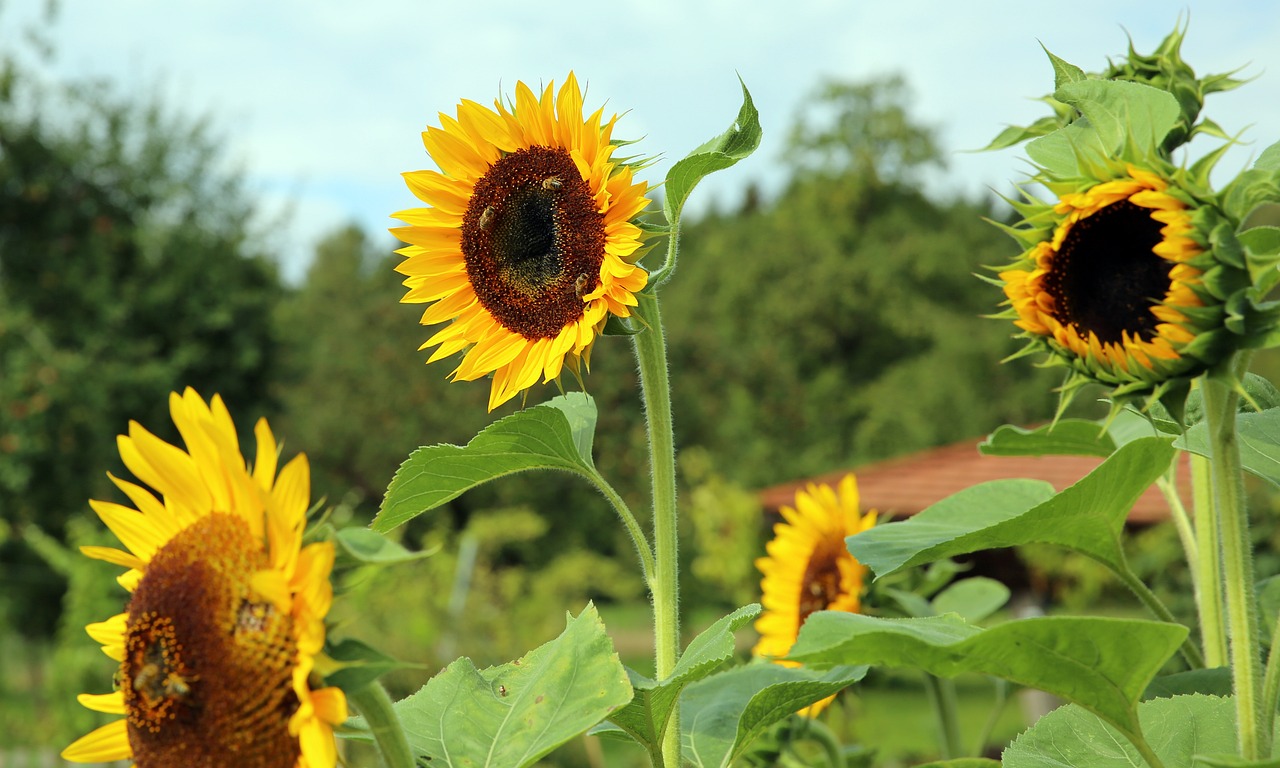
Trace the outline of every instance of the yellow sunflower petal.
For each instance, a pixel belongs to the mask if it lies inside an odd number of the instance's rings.
[[[76,741],[62,751],[61,756],[65,760],[82,763],[106,763],[132,758],[133,752],[128,740],[127,721],[122,719],[110,723],[97,729]]]

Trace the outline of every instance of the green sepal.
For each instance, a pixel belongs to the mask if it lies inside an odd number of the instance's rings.
[[[634,317],[623,318],[610,313],[600,334],[607,336],[633,336],[646,330],[642,325],[638,323]]]
[[[317,662],[317,668],[326,670],[321,674],[326,685],[335,686],[345,691],[354,691],[369,685],[388,672],[400,669],[422,669],[427,665],[400,661],[354,638],[348,638],[335,642],[327,638],[324,653],[327,658],[322,657]]]
[[[437,549],[414,552],[384,535],[368,528],[348,527],[337,530],[334,539],[336,546],[335,568],[366,565],[389,565],[413,561],[434,555]]]

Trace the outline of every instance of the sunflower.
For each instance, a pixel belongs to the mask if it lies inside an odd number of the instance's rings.
[[[1091,380],[1114,388],[1115,396],[1156,393],[1170,382],[1197,376],[1232,351],[1224,326],[1223,295],[1247,286],[1247,273],[1220,262],[1209,244],[1212,228],[1222,219],[1212,206],[1168,175],[1127,162],[1117,174],[1103,181],[1086,180],[1050,185],[1061,192],[1055,204],[1021,206],[1027,214],[1023,228],[1010,230],[1028,247],[1016,262],[998,273],[1010,310],[1002,316],[1013,320],[1035,347],[1045,349],[1075,372],[1074,384]]]
[[[230,415],[217,394],[209,404],[191,389],[170,396],[170,412],[187,450],[165,443],[134,421],[117,441],[123,463],[146,487],[108,475],[136,507],[91,500],[92,508],[126,548],[83,547],[84,554],[130,569],[118,579],[131,593],[126,611],[86,630],[119,665],[114,693],[78,697],[89,709],[124,716],[73,742],[61,756],[77,763],[131,759],[140,767],[177,765],[315,768],[337,763],[333,727],[347,719],[346,698],[338,688],[313,688],[311,676],[326,635],[323,622],[333,596],[329,576],[335,558],[332,543],[301,544],[309,498],[309,468],[305,455],[295,457],[277,473],[277,445],[265,419],[256,424],[257,455],[251,469],[246,465]]]
[[[492,110],[467,99],[459,104],[455,118],[440,114],[441,128],[429,127],[423,135],[424,146],[441,170],[408,172],[404,177],[412,193],[427,206],[393,214],[407,225],[391,231],[408,246],[396,251],[406,258],[396,269],[406,276],[404,303],[432,303],[420,318],[423,326],[449,322],[420,347],[436,347],[428,363],[466,350],[452,377],[470,381],[492,374],[489,411],[538,382],[557,380],[566,365],[576,374],[609,316],[628,317],[648,274],[634,263],[642,256],[642,232],[634,221],[647,204],[645,183],[633,181],[633,167],[613,157],[619,144],[611,139],[617,116],[604,121],[602,108],[583,119],[583,95],[572,72],[557,92],[550,83],[539,97],[523,82],[518,83],[513,105],[497,100]]]
[[[774,658],[777,663],[794,667],[796,663],[778,659],[790,651],[796,640],[801,626],[812,613],[821,610],[860,612],[862,590],[867,569],[849,553],[844,539],[875,526],[876,512],[860,513],[858,491],[854,475],[848,474],[840,481],[838,491],[825,484],[811,484],[796,493],[795,508],[783,506],[780,511],[786,522],[775,524],[773,538],[766,546],[767,556],[757,560],[756,565],[763,575],[761,584],[763,613],[754,625],[761,638],[752,651],[755,655]],[[833,699],[834,695],[802,710],[800,714],[816,717]]]

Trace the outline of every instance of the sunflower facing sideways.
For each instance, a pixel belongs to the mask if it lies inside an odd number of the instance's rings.
[[[628,317],[648,274],[634,263],[642,256],[642,232],[634,221],[647,204],[645,183],[633,181],[633,167],[613,156],[619,145],[611,139],[617,116],[604,120],[602,108],[583,119],[583,95],[572,72],[558,90],[550,83],[539,97],[524,83],[517,83],[514,103],[495,102],[493,110],[468,99],[459,103],[455,117],[439,114],[441,127],[428,127],[423,134],[424,146],[441,171],[422,170],[404,174],[409,188],[426,206],[393,214],[407,225],[391,231],[408,245],[397,252],[406,258],[397,268],[408,290],[401,302],[430,304],[420,320],[425,325],[448,323],[421,346],[435,348],[428,363],[465,351],[452,377],[468,381],[491,375],[490,411],[536,383],[557,380],[565,367],[576,374],[609,316]]]
[[[324,619],[333,596],[329,576],[335,558],[332,542],[301,545],[311,485],[306,456],[297,456],[276,473],[278,447],[265,419],[255,425],[256,455],[253,467],[246,465],[230,415],[218,395],[207,403],[191,389],[170,396],[170,412],[187,450],[165,443],[134,421],[117,441],[125,467],[150,488],[110,476],[135,507],[100,501],[90,505],[126,548],[84,547],[84,554],[130,569],[118,579],[132,593],[125,612],[86,629],[119,664],[114,693],[80,695],[79,701],[92,710],[123,716],[77,740],[62,753],[73,762],[133,761],[137,766],[243,766],[247,768],[333,768],[337,759],[333,728],[347,718],[346,696],[337,688],[313,688],[312,673],[325,638]]]
[[[1108,181],[1084,182],[1071,191],[1062,191],[1057,202],[1043,210],[1046,226],[1033,230],[1032,243],[1015,264],[999,273],[1014,321],[1034,343],[1058,355],[1084,378],[1116,387],[1115,394],[1150,393],[1172,378],[1196,376],[1224,355],[1223,308],[1205,274],[1220,282],[1227,277],[1208,247],[1208,235],[1198,225],[1211,217],[1211,209],[1162,175],[1130,164]],[[1247,284],[1241,272],[1238,288]]]
[[[752,651],[757,656],[774,658],[777,664],[799,666],[794,662],[779,660],[791,650],[805,620],[815,611],[828,610],[858,613],[867,569],[850,554],[844,541],[847,537],[871,528],[876,524],[876,512],[860,513],[856,478],[850,473],[841,480],[837,490],[825,484],[812,484],[797,492],[794,508],[783,506],[780,511],[785,521],[774,526],[774,537],[766,546],[767,555],[755,562],[763,576],[761,584],[763,613],[754,625],[761,638]],[[800,711],[801,715],[817,716],[833,699],[833,695]]]

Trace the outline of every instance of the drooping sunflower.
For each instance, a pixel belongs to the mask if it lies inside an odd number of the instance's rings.
[[[795,507],[781,507],[784,522],[774,525],[774,537],[766,546],[767,556],[757,560],[756,565],[763,576],[761,583],[763,612],[754,625],[761,638],[752,651],[756,656],[773,657],[777,664],[799,666],[794,662],[781,660],[791,649],[805,620],[815,611],[828,610],[858,613],[867,569],[850,554],[844,541],[847,537],[871,528],[876,522],[876,512],[861,513],[856,477],[850,474],[841,479],[837,490],[826,484],[811,484],[796,493]],[[808,707],[799,714],[816,717],[833,699],[833,695]]]
[[[265,419],[255,425],[256,457],[251,469],[245,462],[231,417],[217,394],[207,403],[191,389],[170,396],[170,413],[187,449],[165,443],[134,421],[118,440],[121,459],[142,485],[109,476],[135,506],[93,500],[90,505],[126,548],[83,547],[84,554],[130,569],[118,579],[131,593],[125,612],[86,628],[119,665],[114,692],[78,697],[89,709],[124,716],[73,742],[61,756],[77,763],[132,759],[137,766],[244,766],[248,768],[333,768],[337,758],[332,728],[347,718],[346,696],[337,688],[316,688],[311,676],[325,637],[324,619],[332,600],[333,543],[301,544],[310,492],[306,455],[297,456],[276,473],[278,446]]]
[[[490,411],[537,382],[557,380],[565,366],[577,373],[609,316],[629,317],[635,294],[647,284],[647,273],[635,264],[642,254],[642,232],[634,221],[647,204],[645,182],[633,180],[634,167],[614,157],[616,115],[605,121],[602,108],[583,119],[583,95],[572,72],[557,92],[550,83],[539,97],[523,82],[517,83],[514,104],[495,101],[493,110],[466,99],[459,104],[455,117],[439,114],[441,127],[430,127],[422,134],[425,147],[440,169],[405,173],[408,188],[427,206],[393,214],[407,225],[391,231],[408,245],[397,252],[406,258],[396,269],[406,276],[404,303],[431,303],[420,320],[425,325],[449,322],[420,347],[436,347],[428,363],[466,351],[452,377],[468,381],[491,375]]]

